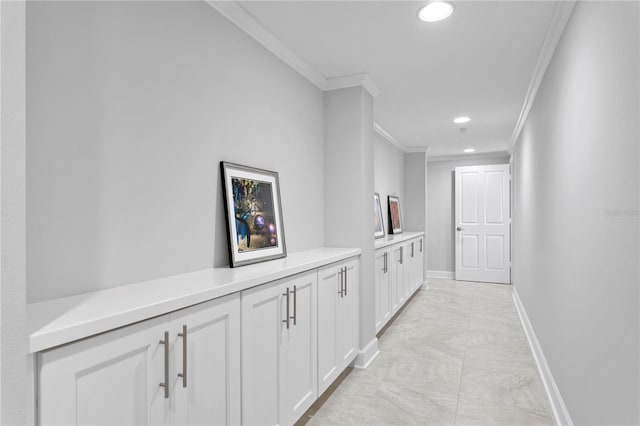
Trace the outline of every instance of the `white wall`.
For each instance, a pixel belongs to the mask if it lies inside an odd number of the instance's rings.
[[[323,105],[322,92],[203,2],[27,2],[27,227],[28,299],[32,302],[200,269],[228,265],[219,161],[224,160],[279,171],[288,252],[323,246]]]
[[[405,219],[407,202],[404,197],[404,154],[395,146],[382,137],[377,132],[373,132],[374,178],[374,192],[380,193],[380,198],[384,221],[384,229],[386,234],[390,234],[390,229],[388,225],[388,195],[400,197],[400,203],[402,218]]]
[[[0,424],[9,425],[28,424],[27,405],[28,389],[27,384],[31,377],[27,378],[26,303],[25,213],[25,28],[25,2],[0,2],[0,211]]]
[[[360,367],[366,365],[377,352],[377,341],[375,330],[374,254],[373,223],[362,218],[371,217],[374,173],[373,135],[373,97],[362,87],[353,87],[325,92],[325,174],[325,242],[328,246],[345,247],[357,247],[361,249],[359,302],[358,307],[360,352],[355,362]]]
[[[447,273],[452,273],[455,269],[455,249],[454,240],[455,236],[454,225],[455,220],[454,171],[456,167],[477,165],[508,164],[510,159],[505,156],[499,156],[492,158],[462,159],[443,161],[429,161],[427,168],[427,245],[428,271],[435,271]]]
[[[625,425],[639,424],[639,281],[639,93],[639,11],[637,2],[578,2],[544,78],[516,148],[514,158],[514,221],[513,280],[574,424]]]

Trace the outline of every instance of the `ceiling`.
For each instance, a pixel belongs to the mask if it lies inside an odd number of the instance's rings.
[[[417,19],[418,8],[426,2],[404,1],[263,1],[239,1],[240,5],[291,51],[327,79],[362,73],[367,73],[381,92],[375,99],[375,121],[407,150],[429,146],[429,157],[462,155],[465,148],[472,147],[479,153],[504,152],[510,149],[512,135],[522,109],[538,58],[556,7],[556,1],[454,1],[455,11],[447,20],[428,24]],[[451,121],[458,115],[468,115],[473,120],[465,125],[456,125]],[[464,136],[459,130],[460,126],[469,128]]]

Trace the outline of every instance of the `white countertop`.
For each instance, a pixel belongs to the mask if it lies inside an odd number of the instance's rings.
[[[420,232],[411,231],[407,231],[400,234],[391,235],[387,235],[383,238],[375,239],[375,249],[386,247],[394,244],[423,236],[425,232],[419,231]]]
[[[360,249],[324,247],[303,252],[289,253],[286,258],[235,268],[213,268],[72,296],[27,305],[27,327],[29,338],[29,353],[37,352],[120,327],[253,287],[361,254]]]

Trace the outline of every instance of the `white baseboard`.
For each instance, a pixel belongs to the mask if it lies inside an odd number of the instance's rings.
[[[446,271],[428,270],[427,272],[427,276],[428,278],[449,279],[454,279],[454,273],[451,271]]]
[[[541,347],[517,292],[516,287],[512,285],[512,291],[513,299],[531,349],[547,395],[554,419],[555,424],[559,426],[574,426],[556,383],[553,377]]]
[[[378,347],[378,338],[374,336],[374,337],[363,349],[359,351],[354,363],[354,368],[359,369],[366,369],[374,359],[378,356],[379,352]]]

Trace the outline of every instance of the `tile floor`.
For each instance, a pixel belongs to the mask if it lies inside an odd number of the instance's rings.
[[[352,370],[314,415],[300,420],[309,425],[354,425],[358,424],[395,425],[554,425],[540,377],[512,300],[511,287],[506,285],[430,279],[428,289],[420,291],[381,336],[379,342],[380,354],[366,370]]]

